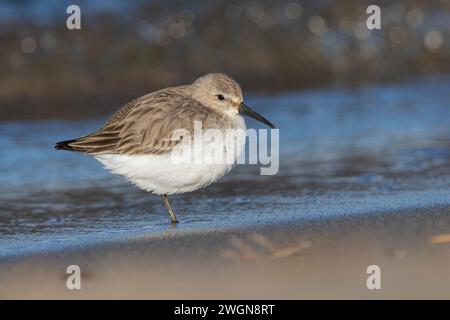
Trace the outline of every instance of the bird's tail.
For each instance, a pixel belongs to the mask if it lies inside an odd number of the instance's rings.
[[[71,147],[71,143],[73,143],[77,141],[79,139],[72,139],[74,140],[69,140],[58,142],[54,146],[56,150],[62,150],[75,151],[79,151],[76,147],[72,146]]]

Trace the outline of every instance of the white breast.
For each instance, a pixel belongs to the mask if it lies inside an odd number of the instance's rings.
[[[244,149],[245,143],[245,136],[238,135],[238,139],[233,141],[224,140],[223,148],[217,148],[217,144],[213,142],[203,142],[201,151],[203,158],[219,157],[216,151],[221,150],[223,159],[227,159],[227,154],[233,149],[232,162],[213,163],[210,161],[204,161],[200,163],[193,163],[193,161],[174,161],[174,156],[170,153],[159,155],[129,155],[107,154],[95,156],[107,169],[116,174],[122,175],[143,190],[157,194],[173,194],[190,192],[206,186],[212,183],[230,171],[234,165]],[[245,131],[245,122],[241,116],[233,116],[235,128]],[[179,144],[172,152],[178,152],[187,145]]]

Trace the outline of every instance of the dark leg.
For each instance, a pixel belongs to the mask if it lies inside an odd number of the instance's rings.
[[[176,216],[170,205],[169,200],[167,195],[161,195],[163,202],[166,208],[167,209],[172,221],[172,224],[174,224],[178,223]]]

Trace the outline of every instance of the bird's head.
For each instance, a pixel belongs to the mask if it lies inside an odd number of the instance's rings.
[[[269,121],[251,109],[244,103],[242,90],[239,84],[229,76],[221,73],[211,73],[198,78],[193,84],[193,97],[204,105],[209,107],[231,115],[236,115],[240,114],[249,116],[267,125],[272,128],[276,128]]]

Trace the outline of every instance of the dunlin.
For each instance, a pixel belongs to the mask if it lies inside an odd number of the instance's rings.
[[[194,121],[202,121],[202,130],[213,129],[225,130],[232,129],[246,129],[245,123],[241,115],[247,115],[274,128],[270,122],[244,104],[241,86],[226,74],[215,73],[200,77],[193,84],[167,88],[147,94],[128,103],[111,116],[101,128],[93,133],[79,138],[56,143],[55,148],[59,150],[67,150],[85,153],[93,156],[112,172],[124,176],[140,188],[161,196],[173,223],[177,223],[177,218],[169,203],[168,195],[190,192],[206,186],[214,182],[232,169],[234,163],[207,164],[185,163],[172,163],[171,152],[188,142],[182,138],[173,139],[173,132],[177,129],[184,129],[194,136]],[[245,135],[239,144],[239,150],[234,153],[235,161],[244,149]],[[236,147],[234,143],[232,146],[225,145],[224,149]],[[207,145],[202,147],[209,149]]]

